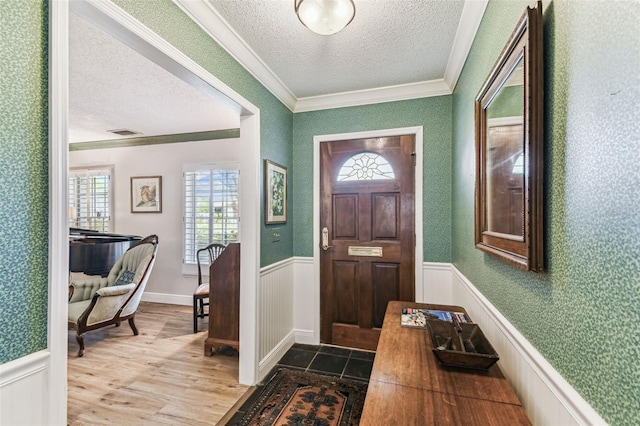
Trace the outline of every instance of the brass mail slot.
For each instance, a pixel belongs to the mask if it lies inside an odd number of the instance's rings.
[[[352,246],[348,246],[348,256],[360,256],[379,257],[383,257],[383,247],[368,247]]]

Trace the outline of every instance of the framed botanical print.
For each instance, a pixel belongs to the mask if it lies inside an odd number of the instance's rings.
[[[264,166],[265,206],[265,224],[271,224],[286,223],[287,219],[287,168],[268,160],[264,160]]]
[[[131,213],[162,213],[162,196],[161,192],[162,188],[162,176],[141,176],[139,177],[131,177]]]

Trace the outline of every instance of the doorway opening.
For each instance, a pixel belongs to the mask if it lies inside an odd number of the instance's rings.
[[[256,304],[259,265],[260,225],[259,187],[260,151],[259,111],[256,107],[164,40],[110,2],[54,2],[50,2],[50,80],[50,227],[49,318],[50,382],[49,397],[50,419],[58,424],[66,421],[67,299],[68,265],[68,198],[67,191],[68,163],[68,125],[69,95],[68,78],[69,74],[68,49],[70,3],[74,13],[87,16],[101,28],[187,83],[235,109],[240,117],[240,130],[244,153],[240,161],[242,191],[240,201],[244,208],[240,231],[243,237],[241,275],[240,310],[243,320],[240,325],[240,344],[242,348],[239,359],[240,369],[238,381],[243,384],[255,384],[258,367],[255,332],[256,314],[250,308]]]

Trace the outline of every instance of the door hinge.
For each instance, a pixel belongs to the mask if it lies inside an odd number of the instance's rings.
[[[417,162],[416,157],[417,157],[416,152],[412,152],[411,155],[413,159],[413,165],[416,166],[416,160]]]

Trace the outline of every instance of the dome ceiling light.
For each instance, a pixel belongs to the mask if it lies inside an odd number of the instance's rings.
[[[294,0],[295,11],[299,19],[307,28],[316,33],[322,35],[329,35],[337,33],[347,26],[353,19],[355,15],[355,5],[353,0]]]

